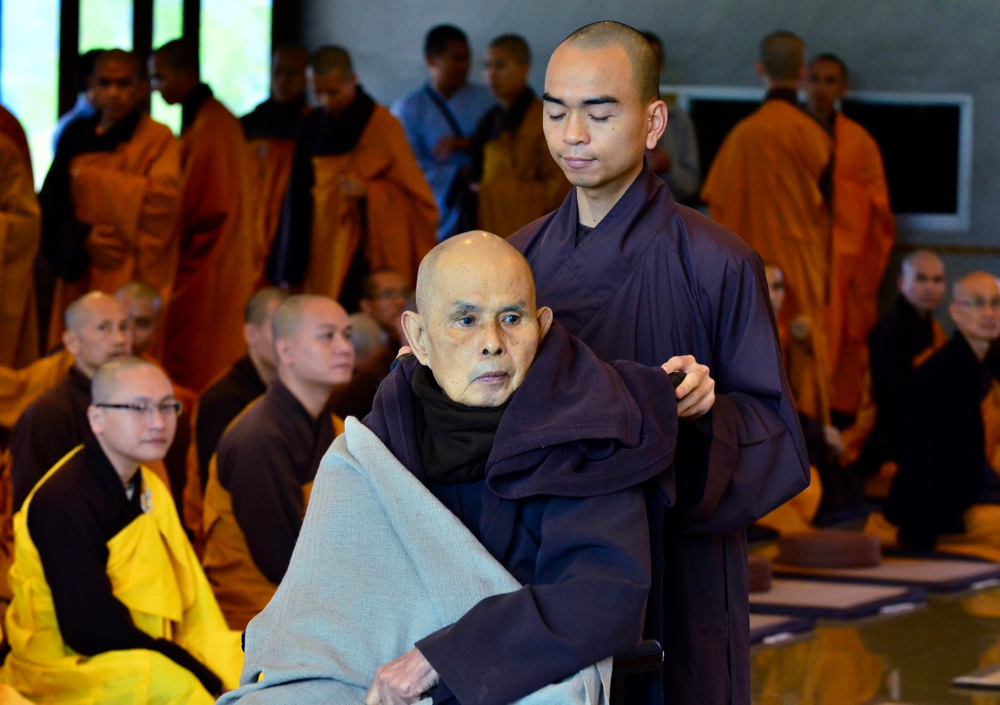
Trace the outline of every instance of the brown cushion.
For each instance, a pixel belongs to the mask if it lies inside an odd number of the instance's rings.
[[[749,589],[750,593],[757,593],[766,592],[771,589],[772,575],[772,564],[770,560],[760,557],[751,555],[749,558]]]
[[[789,534],[779,538],[777,562],[792,566],[820,568],[857,568],[878,566],[881,561],[881,547],[879,538],[875,535],[852,531],[829,529]]]

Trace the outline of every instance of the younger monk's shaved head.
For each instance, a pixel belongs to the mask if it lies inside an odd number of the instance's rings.
[[[134,53],[115,48],[104,51],[98,56],[95,62],[95,71],[98,71],[102,65],[111,62],[115,62],[124,64],[130,67],[134,73],[134,78],[139,79],[141,68],[140,62]]]
[[[177,71],[185,70],[199,72],[200,68],[200,60],[198,46],[193,42],[183,38],[167,42],[155,51],[156,56],[161,56],[167,67]]]
[[[90,292],[68,306],[64,318],[66,330],[63,336],[63,342],[67,350],[74,355],[76,368],[89,378],[109,359],[132,353],[133,337],[131,324],[124,306],[116,298],[100,292]]]
[[[963,277],[954,284],[949,312],[959,331],[965,338],[981,361],[984,357],[990,345],[1000,337],[1000,283],[995,275],[982,271],[977,271]]]
[[[353,66],[351,57],[347,50],[340,46],[334,45],[325,45],[316,50],[313,54],[310,61],[310,67],[316,75],[325,75],[335,70],[339,70],[349,74],[353,72]]]
[[[285,42],[276,47],[272,55],[271,76],[271,97],[276,103],[285,104],[300,99],[304,94],[306,82],[306,68],[310,59],[309,52],[301,44],[290,42]]]
[[[255,293],[249,300],[244,311],[244,321],[257,326],[261,326],[269,320],[279,304],[289,298],[288,293],[276,287],[266,287]]]
[[[176,39],[165,44],[155,51],[149,60],[149,71],[153,89],[158,90],[165,101],[172,105],[183,102],[198,85],[200,73],[199,52],[197,44],[186,39]]]
[[[352,331],[348,314],[337,302],[327,297],[314,295],[298,295],[290,297],[280,304],[274,313],[272,323],[275,349],[278,361],[278,377],[308,409],[307,397],[312,397],[317,407],[325,405],[333,386],[350,382],[354,364],[354,351],[351,339]]]
[[[596,49],[612,46],[620,47],[627,55],[632,69],[632,79],[638,91],[640,99],[646,104],[659,99],[659,83],[660,65],[655,52],[650,43],[642,33],[625,24],[613,21],[601,21],[585,26],[571,34],[563,43],[585,49]]]
[[[901,272],[898,282],[898,287],[901,294],[921,315],[929,315],[943,302],[946,292],[946,274],[944,262],[934,251],[926,249],[918,249],[906,255],[902,261]]]
[[[124,303],[133,300],[148,303],[155,308],[156,313],[159,314],[162,308],[162,299],[158,291],[150,285],[140,281],[130,281],[120,286],[115,293],[115,298]]]
[[[244,337],[247,344],[248,356],[263,381],[268,385],[275,377],[278,363],[274,347],[272,318],[275,311],[289,296],[286,292],[275,287],[268,287],[256,292],[249,300],[244,311]]]
[[[761,42],[759,56],[759,64],[765,76],[773,82],[785,84],[792,83],[800,80],[804,63],[805,45],[803,41],[793,33],[785,31],[777,31],[764,38]]]
[[[521,253],[501,237],[481,231],[473,231],[446,240],[433,249],[421,262],[416,289],[417,311],[403,313],[403,326],[414,353],[421,363],[429,368],[445,394],[452,400],[469,406],[494,407],[504,404],[521,384],[552,321],[552,312],[549,308],[536,309],[535,287],[530,267]]]
[[[112,401],[114,394],[119,387],[123,374],[138,368],[149,368],[162,372],[156,365],[142,358],[128,355],[112,359],[106,363],[96,372],[91,381],[91,395],[94,403],[106,403]]]
[[[530,64],[531,60],[531,55],[530,48],[526,40],[519,35],[513,34],[504,34],[493,39],[489,45],[489,49],[495,49],[505,51],[516,62],[520,64]]]
[[[162,309],[162,299],[158,291],[147,284],[137,281],[133,281],[125,283],[115,291],[115,296],[123,305],[132,326],[133,336],[133,353],[139,355],[146,352],[152,345],[155,339]]]
[[[335,116],[339,116],[357,97],[358,86],[350,55],[342,46],[326,45],[316,50],[311,59],[308,72],[309,83],[314,100],[318,107]]]

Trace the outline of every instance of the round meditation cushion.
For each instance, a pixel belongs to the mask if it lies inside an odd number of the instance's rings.
[[[749,593],[757,593],[766,592],[771,589],[772,575],[772,564],[770,560],[750,554],[749,559]]]
[[[815,568],[850,568],[873,567],[881,563],[881,544],[878,536],[861,532],[831,529],[788,534],[779,538],[777,562],[791,566]]]

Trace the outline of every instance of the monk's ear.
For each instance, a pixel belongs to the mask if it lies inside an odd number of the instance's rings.
[[[100,435],[103,431],[103,411],[98,406],[90,405],[87,410],[87,416],[90,427],[95,435]]]
[[[540,340],[544,338],[551,326],[554,319],[553,311],[548,307],[540,307],[537,312],[537,318],[540,330]]]
[[[245,323],[243,327],[243,332],[245,341],[248,347],[253,347],[256,341],[258,332],[259,331],[258,327],[251,323]]]
[[[422,317],[418,313],[411,311],[404,311],[401,320],[402,326],[408,342],[411,349],[421,364],[428,365],[429,357],[427,347],[426,331]]]
[[[275,354],[281,366],[289,367],[293,364],[292,345],[292,341],[288,338],[279,338],[274,341]]]
[[[62,341],[65,348],[75,357],[79,354],[80,348],[80,343],[78,334],[71,330],[65,330],[62,336]]]
[[[666,128],[668,119],[668,111],[665,102],[661,100],[656,100],[647,106],[647,125],[646,148],[653,149],[657,146]]]

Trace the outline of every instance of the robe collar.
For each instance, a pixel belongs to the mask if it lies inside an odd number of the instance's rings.
[[[85,394],[89,400],[91,393],[91,378],[89,378],[74,365],[67,374],[67,383],[77,390]]]
[[[95,436],[90,432],[84,443],[83,453],[87,466],[98,479],[107,495],[120,499],[123,505],[140,502],[142,483],[142,474],[140,468],[133,476],[129,483],[132,494],[130,499],[120,477]]]
[[[348,153],[355,149],[373,115],[376,105],[375,101],[358,85],[356,98],[344,110],[338,117],[323,110],[317,110],[310,113],[310,153],[314,155],[339,155]]]
[[[485,117],[487,130],[483,136],[485,142],[497,139],[505,132],[516,133],[522,124],[527,113],[535,99],[535,94],[530,87],[526,87],[524,91],[511,103],[510,107],[505,109],[498,105],[491,109]]]
[[[318,436],[324,423],[330,424],[330,414],[324,409],[315,420],[299,400],[279,378],[275,379],[266,392],[266,398],[300,423],[304,423],[312,432],[314,438]]]
[[[181,103],[182,107],[182,132],[187,130],[193,123],[199,111],[206,101],[213,97],[213,93],[210,87],[204,83],[199,83],[188,95]]]
[[[778,87],[768,90],[765,96],[764,101],[778,100],[786,102],[796,107],[801,107],[798,98],[798,94],[796,90],[792,88],[782,87]]]
[[[232,370],[237,382],[242,386],[249,388],[266,390],[267,386],[261,378],[253,362],[247,354],[234,363]]]
[[[252,141],[256,139],[294,139],[303,117],[311,111],[304,94],[287,103],[279,103],[271,97],[259,105],[248,115],[241,120],[247,141]]]

